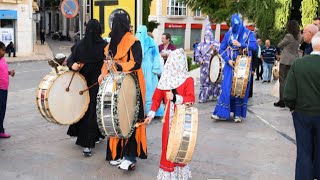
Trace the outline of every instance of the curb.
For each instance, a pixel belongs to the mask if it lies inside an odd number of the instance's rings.
[[[7,61],[7,64],[13,64],[22,63],[37,62],[41,62],[51,60],[49,59],[41,59],[39,60],[23,60],[11,61]]]

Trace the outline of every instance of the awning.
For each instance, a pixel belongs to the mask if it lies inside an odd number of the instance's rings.
[[[13,10],[0,10],[0,19],[17,19],[17,11]]]

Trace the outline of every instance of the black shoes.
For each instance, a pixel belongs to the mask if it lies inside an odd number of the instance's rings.
[[[273,104],[275,105],[273,106],[283,108],[285,107],[285,103],[283,101],[279,101]]]

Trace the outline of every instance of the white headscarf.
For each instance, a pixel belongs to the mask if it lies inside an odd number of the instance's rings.
[[[190,77],[190,75],[188,71],[187,62],[187,58],[185,53],[184,50],[180,48],[174,51],[172,51],[167,60],[159,82],[158,85],[158,89],[165,90],[170,90],[175,89],[185,82],[186,79]]]

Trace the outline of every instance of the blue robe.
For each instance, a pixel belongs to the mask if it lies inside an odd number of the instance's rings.
[[[225,65],[223,71],[222,92],[219,99],[214,111],[213,114],[219,117],[219,118],[230,119],[230,112],[234,112],[235,117],[236,116],[245,118],[247,113],[247,105],[250,87],[251,81],[251,74],[249,77],[248,87],[247,85],[246,93],[244,98],[236,98],[231,96],[233,69],[228,63],[229,60],[236,60],[237,55],[239,55],[239,50],[232,50],[225,51],[230,45],[232,48],[232,38],[237,40],[242,44],[240,48],[244,49],[248,47],[249,51],[249,56],[253,57],[252,56],[252,51],[256,49],[256,39],[253,32],[243,26],[242,29],[237,33],[232,33],[231,29],[226,33],[221,44],[219,53],[225,61]],[[252,70],[252,64],[251,62],[250,73]]]
[[[160,55],[157,44],[155,42],[147,33],[147,30],[145,26],[141,26],[137,28],[137,33],[136,35],[140,42],[142,47],[143,53],[142,68],[145,80],[146,86],[146,94],[145,98],[146,102],[145,107],[146,114],[148,114],[150,110],[152,103],[152,97],[155,90],[158,84],[158,77],[157,75],[161,73],[160,68]],[[163,116],[164,112],[164,108],[162,104],[161,105],[154,116]]]

